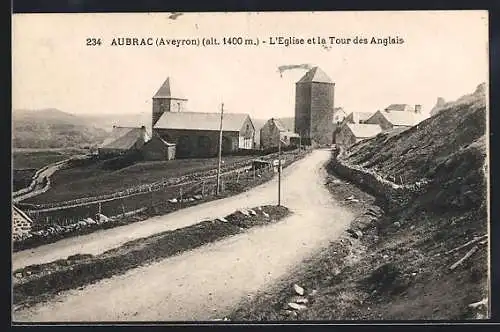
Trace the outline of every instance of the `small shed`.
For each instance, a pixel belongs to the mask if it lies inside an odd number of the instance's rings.
[[[260,131],[260,148],[265,150],[271,148],[278,147],[278,143],[280,139],[284,147],[292,145],[298,145],[299,139],[299,135],[296,133],[290,131],[283,125],[281,121],[277,119],[271,118],[263,126]]]
[[[135,152],[141,149],[142,147],[149,139],[145,126],[139,127],[127,127],[113,126],[113,129],[109,137],[99,146],[98,151],[99,157],[112,157],[126,154],[130,152]]]
[[[152,161],[171,160],[175,159],[176,145],[172,143],[167,142],[158,135],[157,134],[153,134],[152,138],[142,147],[141,151],[143,155],[144,160]]]

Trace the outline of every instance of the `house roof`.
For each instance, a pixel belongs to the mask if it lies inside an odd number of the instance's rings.
[[[380,112],[392,125],[399,126],[413,126],[424,120],[425,118],[424,116],[418,113],[408,112],[387,112],[383,111],[385,112]]]
[[[13,211],[12,219],[15,221],[16,219],[19,220],[19,219],[32,223],[32,221],[24,212],[14,205],[12,205]]]
[[[159,135],[155,132],[153,132],[152,137],[146,144],[153,142],[153,139],[157,140],[167,146],[176,146],[176,144],[174,143],[170,143],[166,141]]]
[[[360,138],[369,138],[375,136],[381,132],[382,132],[382,128],[379,125],[375,124],[356,124],[348,123],[347,125],[348,127],[354,135],[355,137]]]
[[[316,66],[317,67],[314,67],[305,74],[297,83],[307,83],[311,82],[324,83],[333,83],[333,82],[330,78],[323,70]]]
[[[183,112],[164,112],[153,128],[170,129],[199,130],[220,130],[220,113]],[[223,131],[240,131],[245,121],[250,115],[243,113],[223,113]]]
[[[173,91],[172,87],[170,83],[170,77],[167,77],[167,78],[162,85],[158,90],[153,97],[154,98],[165,98],[178,99],[182,99],[187,100],[183,94],[179,91]]]
[[[136,127],[121,127],[115,126],[112,131],[109,137],[105,139],[103,143],[98,148],[112,149],[123,150],[128,150],[134,146],[134,145],[141,136],[144,129],[146,128]],[[146,132],[146,141],[148,140],[148,136]]]
[[[407,108],[411,108],[411,106],[407,104],[392,104],[385,108],[385,110],[392,111],[405,111],[409,109]]]
[[[347,114],[342,107],[338,107],[334,108],[334,114],[340,113]]]
[[[346,118],[350,118],[354,120],[363,121],[367,120],[376,112],[352,112],[348,114]]]
[[[276,126],[277,127],[279,131],[286,131],[287,129],[282,122],[278,119],[273,118],[268,121],[273,121]]]

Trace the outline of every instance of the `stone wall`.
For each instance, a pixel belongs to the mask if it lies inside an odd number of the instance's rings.
[[[388,212],[395,211],[405,207],[417,196],[426,191],[429,181],[425,179],[423,179],[412,184],[403,185],[399,185],[385,179],[377,173],[359,166],[350,164],[343,160],[343,153],[338,154],[334,152],[330,166],[335,173],[359,186],[363,189],[368,191],[384,200],[386,205],[385,207]]]
[[[12,211],[12,238],[14,242],[20,241],[28,237],[32,229],[32,221],[27,215],[17,208],[18,207],[13,206]]]

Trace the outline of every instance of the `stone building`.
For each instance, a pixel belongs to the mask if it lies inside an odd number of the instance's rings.
[[[290,131],[277,119],[271,118],[264,125],[260,130],[260,148],[264,150],[273,148],[278,147],[279,139],[282,143],[282,146],[287,147],[294,144],[298,145],[299,135],[295,133]]]
[[[382,128],[378,125],[374,124],[357,124],[346,122],[344,122],[340,128],[335,136],[335,143],[346,148],[351,146],[365,139],[373,137],[382,132]]]
[[[153,97],[153,110],[152,114],[153,132],[164,141],[176,145],[175,154],[176,158],[212,157],[218,155],[220,123],[220,113],[191,112],[187,110],[187,99],[178,93],[173,93],[172,87],[169,77]],[[222,127],[223,134],[222,143],[222,154],[229,154],[242,150],[255,148],[255,128],[249,115],[241,113],[230,113],[224,112]]]
[[[134,152],[138,152],[150,138],[145,126],[139,127],[129,127],[113,126],[112,132],[98,148],[98,154],[100,158],[114,157]]]
[[[155,125],[154,130],[162,139],[168,142],[176,144],[176,158],[212,157],[218,155],[220,119],[220,114],[216,113],[180,112],[165,112]],[[248,114],[224,113],[223,122],[222,153],[227,154],[235,153],[242,149],[254,149],[254,143],[255,129]]]
[[[408,128],[418,124],[426,118],[422,114],[411,111],[392,111],[388,112],[384,110],[385,111],[378,111],[369,118],[365,123],[370,124],[376,124],[380,126],[383,130],[390,130],[394,128]]]
[[[141,150],[144,160],[152,161],[171,160],[175,159],[176,144],[171,143],[167,142],[160,137],[157,133],[153,133],[152,137],[149,141],[145,143]]]
[[[335,83],[318,67],[314,67],[305,74],[296,84],[295,117],[295,126],[294,131],[300,135],[305,145],[317,144],[322,145],[328,145],[332,144],[333,126],[334,96],[334,91]]]

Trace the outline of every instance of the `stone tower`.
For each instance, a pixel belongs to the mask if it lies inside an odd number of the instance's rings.
[[[164,112],[183,112],[186,108],[187,99],[179,93],[173,93],[171,85],[169,76],[165,81],[153,97],[152,124],[152,128],[154,126]]]
[[[305,74],[296,84],[295,117],[295,132],[301,135],[304,144],[311,144],[314,142],[321,145],[328,145],[332,144],[333,126],[334,96],[334,91],[335,83],[318,67],[314,67]]]

